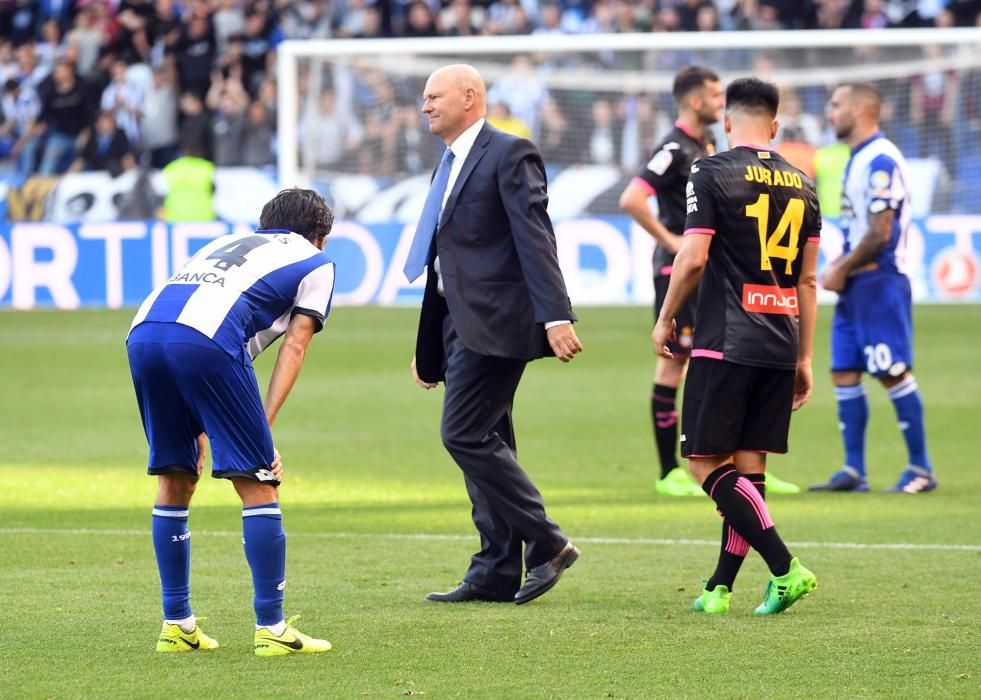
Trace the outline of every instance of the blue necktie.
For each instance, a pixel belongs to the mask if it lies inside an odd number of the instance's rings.
[[[404,272],[409,282],[413,281],[421,275],[425,268],[432,240],[437,228],[438,220],[448,182],[454,154],[450,149],[446,148],[430,187],[404,267]]]

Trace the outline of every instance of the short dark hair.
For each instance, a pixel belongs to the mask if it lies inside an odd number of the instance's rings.
[[[881,95],[876,86],[869,82],[846,82],[836,86],[840,88],[848,88],[851,92],[853,99],[862,100],[869,106],[875,118],[878,119],[881,108]]]
[[[726,90],[726,110],[730,112],[739,110],[763,114],[775,119],[779,106],[779,91],[775,85],[756,78],[749,77],[738,79],[730,83]]]
[[[263,207],[259,222],[260,229],[284,229],[297,233],[317,245],[330,233],[334,222],[334,214],[321,195],[314,190],[295,187],[281,191]]]
[[[719,76],[714,72],[704,67],[696,65],[692,65],[681,69],[676,75],[674,81],[672,91],[673,96],[676,102],[680,102],[682,100],[695,90],[703,87],[706,82],[719,82]]]

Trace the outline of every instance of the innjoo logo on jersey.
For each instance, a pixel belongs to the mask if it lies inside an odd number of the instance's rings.
[[[796,288],[781,288],[776,286],[744,284],[742,301],[744,309],[751,312],[761,313],[791,315],[795,316],[799,315],[799,308]]]

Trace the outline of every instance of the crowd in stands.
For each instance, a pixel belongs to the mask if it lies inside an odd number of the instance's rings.
[[[107,170],[114,175],[137,166],[161,168],[189,147],[202,152],[218,166],[271,166],[275,161],[276,106],[275,47],[283,39],[466,36],[479,35],[741,30],[792,28],[864,28],[974,25],[981,22],[980,0],[189,0],[0,0],[0,168],[25,176],[83,170]],[[353,70],[345,81],[330,73],[314,85],[309,71],[301,75],[300,128],[303,159],[316,168],[377,172],[381,162],[389,173],[420,172],[432,163],[418,109],[419,80],[391,81],[379,71]],[[547,160],[558,164],[588,161],[634,167],[672,107],[665,99],[636,94],[571,91],[549,93],[530,58],[518,57],[512,74],[492,82],[489,96],[491,120],[506,129],[535,138]],[[954,119],[981,119],[980,84],[965,92],[955,88],[980,78],[937,70],[898,87],[893,116],[918,135],[913,147],[955,157]],[[802,141],[816,145],[823,139],[823,92],[788,93],[785,111]]]

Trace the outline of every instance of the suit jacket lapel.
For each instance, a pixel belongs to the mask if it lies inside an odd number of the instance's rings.
[[[486,151],[493,129],[489,124],[485,123],[478,135],[465,161],[441,214],[437,232],[449,219],[456,204],[461,191],[470,175]]]

